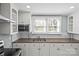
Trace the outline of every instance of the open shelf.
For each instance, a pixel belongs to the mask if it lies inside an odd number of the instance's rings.
[[[0,22],[11,22],[15,23],[15,21],[9,19],[1,15],[0,16]]]

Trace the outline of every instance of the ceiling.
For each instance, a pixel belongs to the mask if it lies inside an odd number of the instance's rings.
[[[32,11],[30,12],[34,15],[68,15],[72,13],[77,11],[79,8],[79,3],[17,3],[14,5],[17,5],[19,9],[19,10],[24,11]],[[29,9],[25,6],[30,5],[30,9]],[[76,7],[74,8],[69,8],[72,6]]]

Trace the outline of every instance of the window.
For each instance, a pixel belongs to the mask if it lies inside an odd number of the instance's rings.
[[[36,19],[34,23],[35,24],[34,27],[34,32],[46,32],[46,20],[40,20]]]
[[[60,31],[61,26],[60,28],[61,21],[61,17],[54,17],[56,16],[52,17],[47,17],[49,18],[43,17],[41,19],[40,15],[38,18],[37,16],[33,18],[32,21],[32,32],[37,33],[56,33],[60,32]]]
[[[51,17],[50,19],[49,17],[48,24],[48,32],[60,32],[60,18],[58,17]]]

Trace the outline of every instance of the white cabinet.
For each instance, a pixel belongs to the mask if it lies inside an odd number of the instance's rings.
[[[60,53],[56,55],[60,55],[60,56],[68,56],[68,55],[72,55],[74,52],[73,48],[72,48],[70,43],[59,43],[59,44],[55,44],[55,47],[58,47],[57,50]],[[59,46],[59,47],[58,46]]]
[[[79,22],[79,11],[78,11],[74,13],[73,13],[68,16],[68,32],[71,33],[79,34],[79,24],[78,26]],[[70,20],[69,21],[69,19],[70,19]]]
[[[0,14],[5,17],[9,19],[10,19],[10,4],[8,3],[0,3]]]
[[[13,46],[15,48],[21,48],[22,50],[22,56],[78,56],[79,54],[79,44],[77,43],[14,43]]]
[[[47,43],[31,43],[30,46],[30,56],[49,56],[49,44]]]
[[[50,56],[60,56],[61,54],[61,57],[64,53],[62,52],[64,52],[62,48],[62,45],[60,44],[56,44],[50,43]]]
[[[49,56],[49,43],[40,43],[40,56]]]
[[[68,19],[68,31],[69,33],[73,33],[74,31],[74,22],[75,24],[73,16],[69,16]]]
[[[21,48],[22,50],[22,56],[28,56],[29,54],[29,43],[14,43],[13,46],[13,48]]]
[[[40,49],[39,44],[40,43],[30,43],[30,56],[39,56]]]
[[[24,49],[24,44],[20,43],[15,43],[14,45],[13,43],[13,48],[21,48],[22,50],[22,56],[25,54]]]
[[[19,11],[18,14],[18,24],[26,24],[24,25],[30,24],[31,14],[32,13],[28,12]]]
[[[18,14],[17,16],[18,10],[18,9],[16,5],[15,4],[5,3],[0,3],[0,14],[5,17],[16,22],[18,17],[17,18]]]
[[[18,32],[18,9],[14,4],[6,3],[2,3],[0,4],[1,6],[0,5],[1,13],[0,14],[5,17],[9,19],[11,20],[9,21],[14,21],[9,23],[5,22],[1,22],[0,24],[1,30],[0,29],[0,34],[13,34]],[[3,28],[3,26],[4,26],[4,27]],[[3,30],[2,31],[2,29],[3,29]]]
[[[24,56],[29,56],[30,54],[30,43],[25,43],[24,46],[24,52],[25,52]]]
[[[79,47],[78,49],[79,44],[73,43],[51,43],[50,46],[50,56],[72,56],[79,55]]]
[[[74,43],[73,42],[72,47],[75,51],[75,54],[73,55],[78,55],[79,57],[79,44],[78,43]]]
[[[21,48],[22,50],[22,56],[49,56],[49,44],[47,43],[14,43],[13,46],[13,48]]]

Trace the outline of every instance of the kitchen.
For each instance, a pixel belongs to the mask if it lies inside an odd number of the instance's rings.
[[[0,41],[1,39],[4,43],[4,51],[6,52],[5,48],[6,50],[7,48],[12,49],[18,49],[18,47],[21,54],[19,55],[24,56],[79,56],[79,24],[78,26],[79,21],[78,18],[79,12],[78,8],[79,10],[79,3],[0,3]]]

